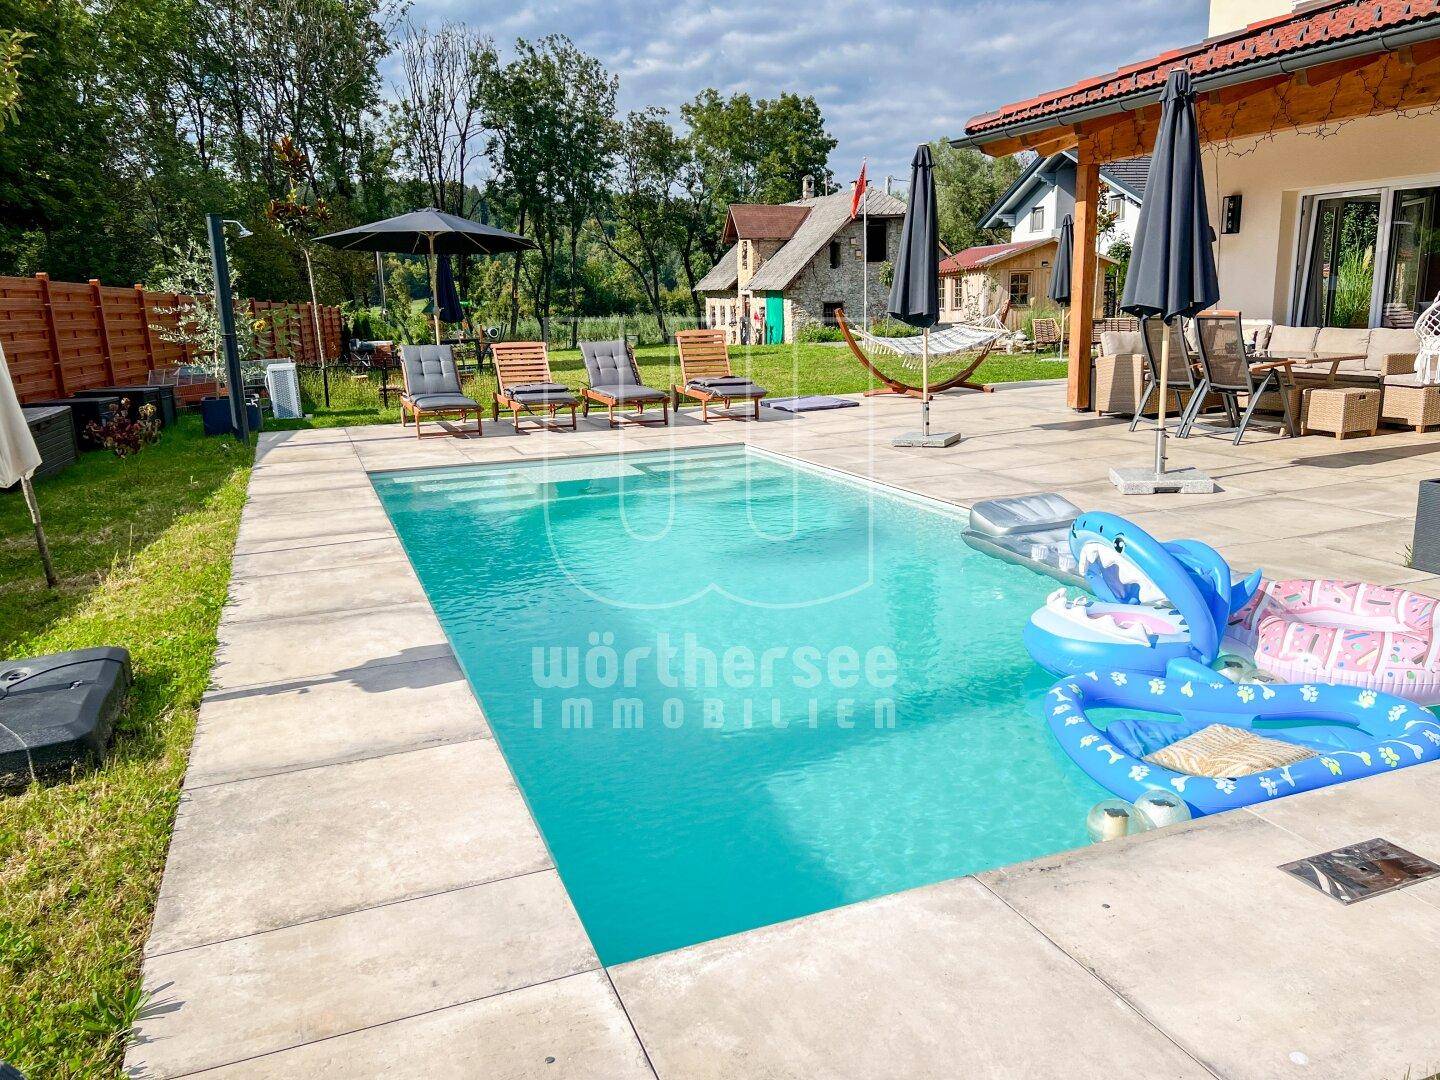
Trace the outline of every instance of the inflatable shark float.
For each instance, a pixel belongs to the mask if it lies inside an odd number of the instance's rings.
[[[1161,542],[1127,519],[1104,513],[1085,513],[1073,520],[1068,540],[1074,563],[1091,595],[1072,598],[1058,588],[1025,627],[1024,641],[1037,663],[1064,677],[1047,696],[1047,721],[1060,744],[1091,777],[1118,796],[1132,800],[1152,788],[1172,789],[1200,815],[1440,758],[1440,721],[1414,702],[1354,680],[1325,680],[1322,664],[1304,668],[1311,681],[1282,686],[1265,668],[1266,655],[1256,648],[1253,663],[1221,652],[1262,636],[1255,628],[1286,611],[1258,571],[1237,584],[1226,561],[1211,546],[1192,540]],[[1156,763],[1152,756],[1215,725],[1245,731],[1296,750],[1285,765],[1237,776],[1189,775]],[[1086,711],[1101,708],[1145,712],[1097,726]],[[1340,589],[1337,593],[1354,608],[1355,591]],[[1404,617],[1414,620],[1416,604],[1400,605]],[[1226,677],[1216,666],[1229,667],[1236,678]],[[1287,596],[1296,593],[1296,583],[1285,583]],[[1414,663],[1415,646],[1402,651]],[[1332,611],[1328,629],[1338,625]]]

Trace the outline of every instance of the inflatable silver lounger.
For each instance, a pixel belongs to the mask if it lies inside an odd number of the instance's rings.
[[[971,507],[969,524],[963,534],[966,543],[984,553],[1022,565],[1072,585],[1084,585],[1068,542],[1070,526],[1082,511],[1067,499],[1054,492],[1031,495],[984,500]]]

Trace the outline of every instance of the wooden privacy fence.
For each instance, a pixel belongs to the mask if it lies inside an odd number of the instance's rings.
[[[167,340],[155,327],[177,327],[180,318],[173,310],[192,301],[188,296],[147,291],[140,285],[129,287],[103,286],[97,279],[87,283],[55,282],[42,272],[32,278],[0,276],[0,343],[21,402],[62,397],[93,387],[146,383],[149,371],[202,360],[191,346]],[[254,335],[262,355],[290,357],[301,363],[319,363],[310,304],[247,300],[236,302],[237,317],[259,322]],[[320,306],[320,322],[328,359],[339,356],[342,328],[339,308]]]

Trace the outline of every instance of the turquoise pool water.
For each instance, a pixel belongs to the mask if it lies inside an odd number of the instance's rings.
[[[739,448],[713,450],[383,474],[375,485],[498,738],[603,962],[612,964],[859,900],[1079,846],[1086,810],[1106,794],[1069,762],[1048,735],[1038,704],[1052,680],[1029,660],[1020,629],[1055,583],[967,548],[958,514]]]

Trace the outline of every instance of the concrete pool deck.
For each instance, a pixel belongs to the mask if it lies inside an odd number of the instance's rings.
[[[936,399],[934,425],[966,436],[949,450],[894,450],[888,440],[917,422],[917,402],[875,397],[852,409],[705,427],[685,416],[676,426],[515,435],[507,424],[487,424],[484,439],[425,439],[394,426],[263,434],[234,556],[234,573],[144,965],[150,999],[126,1062],[129,1075],[151,1077],[643,1078],[1266,1077],[1424,1078],[1440,1067],[1440,881],[1344,907],[1279,873],[1278,863],[1377,836],[1440,858],[1440,766],[1415,767],[1161,832],[916,889],[606,969],[599,964],[521,796],[368,479],[369,471],[741,442],[953,502],[1056,489],[1086,508],[1122,511],[1161,536],[1211,541],[1241,570],[1356,577],[1440,594],[1440,581],[1405,566],[1418,480],[1440,475],[1440,438],[1398,433],[1363,440],[1247,438],[1244,446],[1202,437],[1172,444],[1173,461],[1206,468],[1224,488],[1213,496],[1119,497],[1105,480],[1110,466],[1146,463],[1152,437],[1121,422],[1067,411],[1061,387],[1046,384]]]

